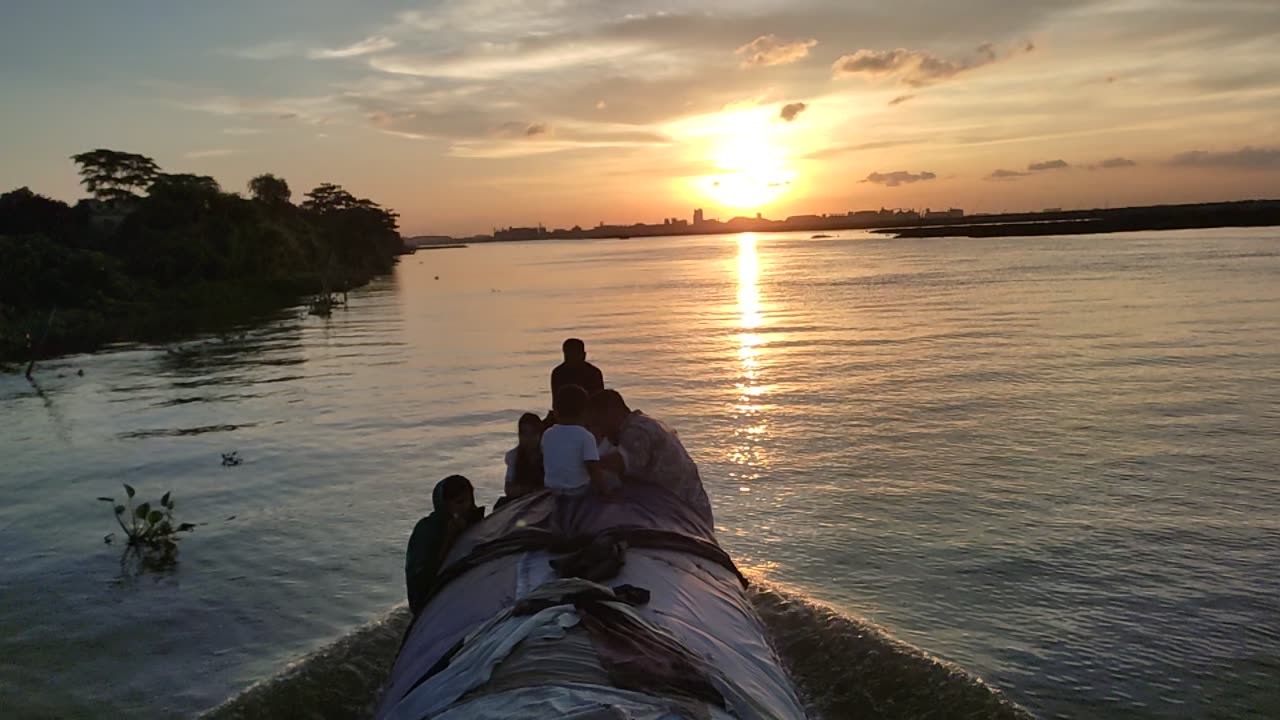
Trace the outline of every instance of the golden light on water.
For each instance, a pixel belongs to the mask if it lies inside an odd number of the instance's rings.
[[[767,425],[762,415],[766,385],[761,382],[761,356],[765,346],[762,336],[757,330],[766,323],[759,285],[760,263],[756,236],[750,232],[738,237],[737,276],[738,281],[736,342],[739,368],[739,378],[735,386],[737,392],[733,409],[741,424],[734,432],[735,441],[730,450],[728,460],[743,467],[737,477],[741,480],[751,480],[758,477],[758,469],[766,465],[760,442],[767,433]]]

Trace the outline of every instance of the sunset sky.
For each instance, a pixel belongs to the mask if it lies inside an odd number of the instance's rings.
[[[270,171],[288,179],[296,195],[329,180],[400,211],[405,234],[487,232],[499,225],[628,223],[690,216],[696,206],[721,219],[759,211],[770,217],[881,207],[962,207],[970,212],[1280,196],[1280,5],[1274,0],[894,0],[740,0],[709,2],[488,0],[417,2],[315,0],[188,2],[169,0],[19,0],[6,4],[0,32],[1,191],[21,186],[68,200],[82,196],[69,155],[98,146],[144,153],[170,171],[212,174],[227,190],[241,190],[252,175]]]

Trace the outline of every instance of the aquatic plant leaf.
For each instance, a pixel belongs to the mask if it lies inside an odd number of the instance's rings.
[[[177,528],[176,532],[185,532],[189,531],[194,530],[196,526],[191,523],[182,523]]]
[[[160,503],[162,506],[169,507],[170,505],[170,499],[171,491],[166,493],[161,497]]]
[[[120,515],[125,512],[126,508],[123,504],[119,504],[114,507],[115,514]]]
[[[113,503],[115,498],[100,496],[97,499],[97,500],[105,502]]]
[[[143,503],[135,509],[135,516],[140,519],[145,519],[150,511],[150,503]]]
[[[136,492],[133,487],[126,483],[127,484],[123,484],[123,485],[129,498],[133,498],[135,496]]]
[[[163,518],[163,513],[159,510],[153,510],[148,513],[147,518],[147,522],[153,525],[155,525],[160,522]]]

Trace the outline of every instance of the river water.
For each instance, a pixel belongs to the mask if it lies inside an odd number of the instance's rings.
[[[19,376],[0,376],[0,705],[18,717],[166,717],[195,715],[384,614],[403,598],[402,548],[437,479],[459,471],[477,483],[480,503],[493,503],[520,412],[547,410],[547,378],[565,336],[584,337],[591,357],[633,405],[672,423],[702,468],[723,544],[745,569],[789,592],[823,602],[975,673],[1042,717],[1276,717],[1280,709],[1280,237],[1275,228],[1100,236],[956,240],[890,240],[854,232],[819,240],[793,234],[486,245],[418,253],[326,320],[293,312],[227,337],[189,340],[180,351],[131,345],[46,363],[38,371],[39,392]],[[180,521],[198,522],[169,572],[143,572],[102,537],[116,528],[101,495],[122,497],[122,481],[150,500],[172,489]],[[234,451],[243,463],[224,467],[220,456]]]

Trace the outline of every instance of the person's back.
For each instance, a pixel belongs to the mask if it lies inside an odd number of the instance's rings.
[[[551,376],[551,389],[553,397],[560,388],[570,385],[577,385],[585,391],[589,397],[603,390],[604,386],[603,374],[597,367],[586,361],[585,345],[582,340],[571,338],[562,343],[564,362],[553,369]]]
[[[559,495],[582,495],[593,482],[598,483],[599,470],[598,465],[599,457],[595,436],[581,424],[588,400],[585,389],[575,385],[565,385],[555,394],[553,400],[557,423],[543,432],[541,444],[544,467],[544,482],[546,488]]]

